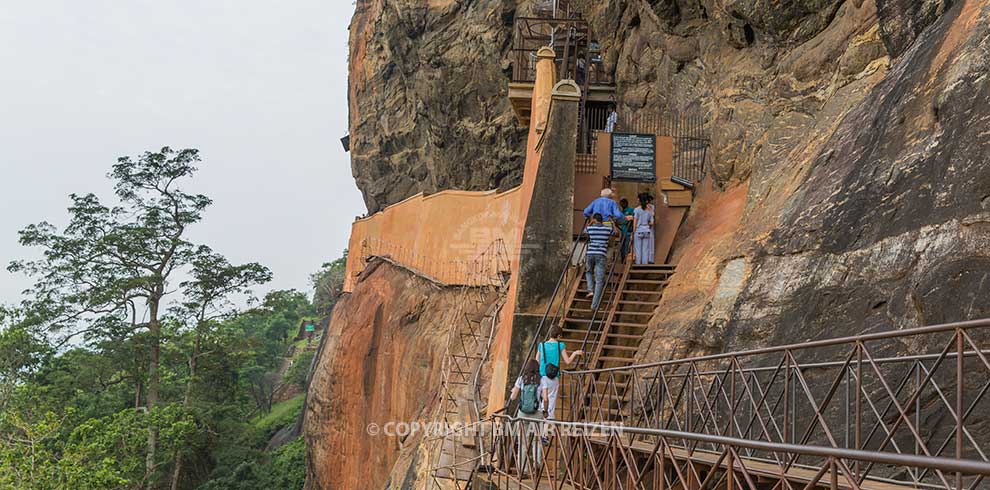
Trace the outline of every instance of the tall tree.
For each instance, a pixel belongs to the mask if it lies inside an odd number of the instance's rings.
[[[114,191],[119,204],[108,207],[95,194],[71,195],[70,222],[62,232],[47,222],[29,226],[19,233],[22,245],[41,248],[44,256],[39,260],[14,262],[8,269],[23,272],[35,278],[35,283],[27,292],[26,309],[37,324],[65,333],[62,344],[79,335],[94,339],[146,330],[150,341],[145,402],[146,409],[152,411],[159,402],[162,301],[169,292],[169,284],[175,273],[198,257],[197,249],[186,237],[189,226],[201,220],[202,213],[212,202],[207,196],[184,192],[179,185],[193,175],[200,160],[197,149],[176,150],[166,147],[156,152],[147,152],[134,159],[122,156],[108,175],[114,182]],[[149,423],[145,468],[147,485],[151,489],[155,480],[158,428]]]
[[[190,323],[193,330],[193,343],[188,361],[188,374],[183,401],[183,407],[189,408],[196,379],[200,358],[210,353],[203,351],[204,343],[212,333],[212,328],[222,319],[235,313],[231,308],[230,296],[246,292],[250,287],[270,281],[272,277],[271,271],[260,264],[252,263],[235,266],[231,264],[221,255],[215,253],[207,247],[201,246],[192,262],[191,279],[181,283],[185,302],[176,310],[177,315]],[[171,490],[178,490],[183,466],[182,455],[176,452],[170,486]]]

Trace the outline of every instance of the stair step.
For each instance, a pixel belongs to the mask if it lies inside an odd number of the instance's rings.
[[[612,362],[621,362],[631,364],[636,360],[631,357],[621,357],[603,356],[599,356],[598,359],[599,361]]]
[[[629,311],[617,310],[615,315],[632,315],[647,316],[651,316],[655,313],[651,311]]]
[[[638,350],[638,346],[631,346],[609,345],[603,345],[603,350],[613,349],[614,350],[632,351],[634,352]]]
[[[616,322],[614,321],[610,324],[614,326],[629,327],[644,328],[648,328],[648,324],[633,323],[627,322]]]
[[[628,289],[624,289],[621,293],[622,295],[631,294],[636,294],[659,295],[663,295],[663,290],[658,291],[644,290]]]
[[[642,339],[644,335],[632,334],[624,334],[612,333],[610,332],[605,334],[606,337],[621,338],[638,339]]]
[[[674,270],[676,266],[672,264],[633,264],[632,267],[633,270],[640,269],[667,269]]]
[[[593,320],[590,318],[579,318],[565,317],[564,320],[566,322],[577,323],[575,322],[588,323]],[[596,318],[594,321],[595,324],[600,324],[605,320],[602,318]]]
[[[619,300],[618,303],[622,304],[645,305],[656,306],[658,302],[648,301],[626,300]]]

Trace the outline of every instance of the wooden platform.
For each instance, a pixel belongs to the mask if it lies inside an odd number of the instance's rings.
[[[555,490],[559,488],[563,490],[576,490],[574,486],[564,483],[557,482],[557,486],[552,482],[544,480],[538,485],[531,479],[518,480],[514,478],[497,475],[491,475],[483,474],[476,476],[473,488],[479,490]]]
[[[518,122],[521,127],[526,127],[530,124],[532,102],[533,82],[511,82],[508,86],[508,96]],[[615,87],[608,85],[590,85],[587,97],[587,101],[604,103],[611,102],[615,92]]]

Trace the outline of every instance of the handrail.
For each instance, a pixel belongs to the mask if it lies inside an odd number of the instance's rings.
[[[819,340],[754,349],[692,357],[688,358],[665,360],[619,367],[581,370],[563,370],[567,374],[590,374],[623,371],[701,362],[789,351],[797,351],[852,343],[944,332],[959,329],[966,329],[990,326],[990,318],[903,329]]]
[[[609,307],[605,311],[601,323],[600,329],[597,335],[595,348],[596,352],[585,354],[580,361],[581,365],[588,366],[597,352],[599,346],[605,342],[607,333],[605,330],[609,315],[614,306],[613,303],[619,300],[621,294],[620,283],[612,284],[612,278],[614,274],[615,267],[617,263],[622,263],[625,268],[625,263],[621,261],[621,241],[625,238],[620,235],[620,243],[618,248],[612,250],[611,261],[609,273],[605,283],[610,289],[614,289],[609,303]],[[590,321],[581,346],[581,350],[585,349],[587,345],[589,336],[597,318],[597,314],[602,306],[602,301],[600,301],[598,307],[593,309]],[[583,395],[576,400],[572,400],[572,403],[577,402],[578,406],[570,406],[569,414],[573,418],[577,417],[577,413],[583,413],[585,406],[584,400],[586,392],[581,394]],[[603,288],[603,296],[608,292]]]
[[[611,255],[609,270],[608,274],[605,280],[605,285],[609,289],[603,288],[602,296],[610,291],[618,288],[618,284],[612,284],[612,279],[614,275],[616,264],[621,262],[621,252],[613,249]],[[597,318],[597,314],[602,308],[602,301],[599,301],[599,306],[592,309],[592,317],[586,330],[584,339],[582,341],[581,350],[584,350],[587,345],[588,340],[591,330],[594,326]],[[612,291],[612,296],[608,304],[610,308],[612,302],[617,301],[620,291]],[[604,323],[607,319],[608,308],[604,312],[606,315],[601,319],[602,327],[600,334],[604,334]],[[582,360],[585,365],[590,360],[586,357]],[[621,251],[621,243],[619,249]],[[599,342],[601,339],[599,335]]]
[[[495,419],[505,419],[511,422],[533,422],[562,427],[576,428],[585,431],[591,429],[613,433],[645,435],[751,449],[770,452],[853,460],[871,463],[907,466],[978,475],[990,475],[990,462],[933,456],[925,456],[810,445],[769,442],[701,433],[588,422],[572,422],[548,419],[500,414],[491,416]]]
[[[589,221],[587,218],[582,226],[582,231],[575,240],[566,262],[559,276],[544,313],[535,333],[533,340],[521,365],[517,376],[521,376],[526,362],[534,356],[538,345],[539,345],[544,334],[544,327],[559,293],[567,273],[571,268],[574,255],[577,250],[580,240],[581,235],[583,235]],[[580,266],[580,259],[578,263]]]
[[[984,369],[990,370],[990,352],[984,345],[990,318],[857,335],[612,368],[565,371],[563,375],[576,378],[574,396],[588,407],[575,421],[615,421],[644,428],[733,437],[770,444],[816,444],[844,450],[862,450],[919,457],[968,457],[990,463],[990,456],[982,444],[974,414],[985,412],[990,383],[973,383]],[[905,473],[917,486],[935,478],[945,483],[950,476],[941,471],[929,476],[927,469],[909,470]],[[798,464],[797,455],[790,459],[774,456],[774,463],[786,469]],[[927,416],[940,410],[950,415],[948,422]],[[855,472],[860,480],[871,473],[872,465]],[[686,443],[687,451],[701,450]]]

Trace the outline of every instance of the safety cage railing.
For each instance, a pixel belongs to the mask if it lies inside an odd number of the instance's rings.
[[[565,372],[573,381],[565,386],[571,404],[582,408],[572,413],[568,421],[615,423],[625,426],[725,437],[768,444],[789,444],[927,458],[946,457],[986,462],[988,393],[990,389],[990,351],[986,350],[990,319],[863,335],[612,369]],[[860,483],[868,480],[897,482],[920,488],[976,488],[985,483],[979,474],[972,477],[935,468],[838,459],[844,477]],[[819,469],[829,461],[823,456],[784,453],[752,447],[738,447],[739,455],[787,471],[794,469]],[[689,455],[695,453],[717,454],[723,449],[719,443],[668,438],[667,445]],[[629,437],[628,443],[655,443],[647,434]]]

